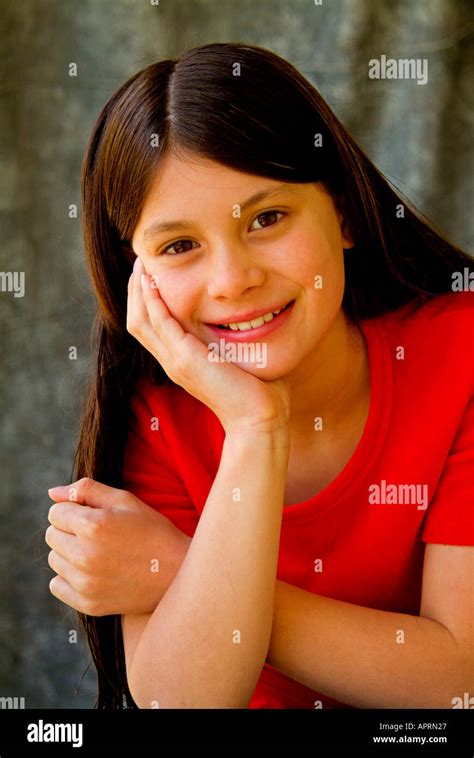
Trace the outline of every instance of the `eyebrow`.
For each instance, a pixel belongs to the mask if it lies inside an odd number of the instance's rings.
[[[184,220],[174,220],[176,221],[155,222],[146,229],[143,234],[143,241],[146,242],[152,240],[163,232],[167,232],[178,231],[189,227],[196,222]],[[283,193],[296,194],[295,190],[291,189],[287,184],[283,183],[275,187],[258,191],[241,203],[239,205],[241,211],[245,211],[250,207],[267,198]]]

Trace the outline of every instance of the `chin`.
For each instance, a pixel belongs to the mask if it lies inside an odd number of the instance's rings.
[[[270,381],[282,378],[289,374],[294,368],[298,361],[296,356],[289,356],[290,346],[286,349],[284,344],[277,346],[262,342],[235,343],[230,341],[225,344],[223,339],[221,346],[213,342],[212,362],[225,362],[232,363],[251,375],[266,381]]]
[[[285,377],[289,372],[288,366],[282,367],[278,365],[261,365],[254,363],[236,362],[237,366],[248,373],[264,381],[273,381]]]

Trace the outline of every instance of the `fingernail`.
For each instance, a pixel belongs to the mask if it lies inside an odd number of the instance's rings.
[[[145,285],[146,275],[142,274],[141,275],[141,283],[142,289]]]
[[[137,256],[134,263],[133,268],[134,271],[138,271],[141,265],[141,261],[139,257],[140,256]]]

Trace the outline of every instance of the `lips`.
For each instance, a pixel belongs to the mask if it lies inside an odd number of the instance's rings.
[[[223,327],[223,325],[242,323],[247,323],[271,313],[276,314],[276,312],[281,311],[288,307],[294,300],[286,301],[277,306],[256,310],[241,314],[222,318],[221,320],[213,322],[205,322],[207,326],[214,327]]]
[[[261,322],[267,323],[276,318],[291,305],[292,301],[291,302],[280,308],[267,312],[262,316],[237,322],[230,322],[230,324],[219,324],[218,327],[223,330],[240,331],[244,332],[258,328],[259,328],[263,325]]]
[[[290,319],[295,305],[295,299],[284,305],[279,315],[273,317],[259,326],[246,328],[241,330],[228,328],[223,328],[219,325],[213,324],[207,324],[208,328],[213,332],[215,336],[228,342],[253,342],[265,338],[275,331],[282,328],[285,323]]]

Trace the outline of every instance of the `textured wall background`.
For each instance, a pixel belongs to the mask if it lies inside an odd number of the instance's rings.
[[[25,697],[25,707],[92,707],[96,679],[89,658],[85,642],[70,642],[70,631],[77,628],[75,613],[49,595],[50,577],[44,533],[47,527],[48,487],[69,481],[78,423],[78,410],[88,372],[88,336],[95,309],[85,272],[81,237],[79,172],[87,139],[99,109],[126,78],[156,60],[177,55],[182,49],[205,42],[235,41],[256,43],[271,49],[293,62],[318,88],[354,136],[391,180],[461,246],[473,250],[472,135],[473,15],[470,0],[323,0],[320,7],[311,0],[161,0],[157,6],[149,0],[3,0],[0,6],[2,108],[0,118],[2,169],[0,270],[25,272],[25,297],[0,291],[2,444],[0,577],[1,599],[0,640],[0,696]],[[430,78],[425,86],[410,80],[369,80],[368,61],[383,55],[394,58],[428,58]],[[67,75],[70,62],[78,64],[77,78]],[[78,204],[78,218],[69,218],[69,204]],[[77,347],[77,360],[70,360],[70,346]]]

